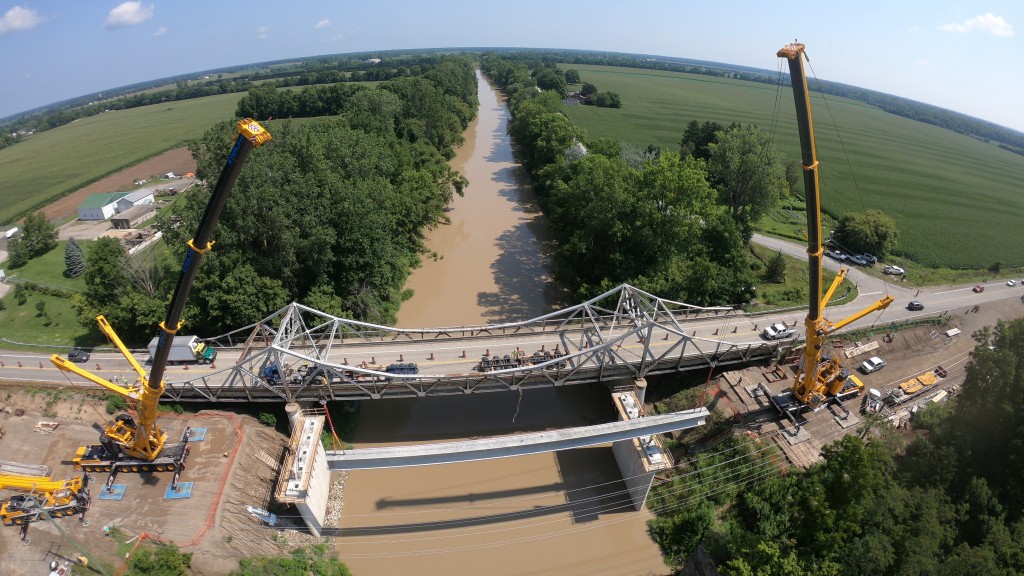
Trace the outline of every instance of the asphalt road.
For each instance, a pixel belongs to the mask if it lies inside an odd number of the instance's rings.
[[[1024,291],[1021,283],[1009,288],[1003,280],[987,284],[983,293],[972,292],[973,285],[925,288],[920,290],[903,287],[895,277],[878,278],[853,267],[848,270],[848,278],[857,284],[859,294],[855,302],[827,309],[825,316],[835,322],[854,314],[888,294],[895,300],[887,309],[869,314],[850,326],[857,327],[896,322],[909,318],[931,316],[948,312],[963,312],[992,301],[1020,298]],[[41,347],[39,352],[0,351],[0,380],[57,385],[71,382],[48,360],[54,351],[66,354],[68,350],[56,350]],[[135,382],[135,375],[126,361],[117,352],[98,352],[83,367],[105,378],[123,377],[129,382]],[[805,311],[794,307],[769,316],[757,318],[762,327],[769,322],[781,321],[796,325],[798,336],[802,336]],[[806,248],[802,245],[777,239],[755,235],[754,242],[799,258],[806,258]],[[187,373],[180,367],[170,367],[166,377],[169,382],[187,380],[190,373],[192,377],[216,371],[207,366],[193,366]],[[468,358],[479,358],[477,347],[500,349],[502,345],[500,340],[495,342],[466,343],[450,344],[467,351]],[[404,351],[412,362],[416,350],[385,345],[369,353],[376,353],[380,358],[395,356]],[[230,366],[238,356],[238,350],[221,350],[218,363],[220,371]],[[693,323],[698,336],[709,337],[718,325],[709,326],[703,331],[700,323]],[[756,333],[722,336],[727,340],[757,340]],[[907,302],[915,299],[924,304],[924,311],[910,311],[906,309]],[[839,263],[826,258],[823,264],[827,269],[839,270]],[[354,364],[357,353],[339,350],[339,356],[351,356]],[[473,370],[467,366],[458,370],[453,366],[442,372]],[[142,362],[149,357],[145,351],[136,356]],[[340,358],[331,358],[335,362],[341,362]]]

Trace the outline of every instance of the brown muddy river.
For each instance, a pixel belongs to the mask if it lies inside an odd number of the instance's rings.
[[[646,510],[636,513],[620,492],[626,489],[609,446],[440,466],[351,472],[346,483],[338,553],[356,576],[412,574],[424,575],[553,576],[669,574],[656,545],[648,538],[645,523],[653,516]],[[467,130],[465,143],[451,163],[471,181],[464,197],[455,199],[449,213],[452,222],[431,232],[427,245],[439,258],[426,260],[407,283],[416,292],[398,313],[399,327],[435,327],[527,319],[551,311],[558,297],[549,287],[546,223],[526,182],[525,171],[515,162],[506,130],[508,112],[497,94],[478,73],[480,116]],[[381,444],[419,443],[581,425],[613,419],[608,388],[584,385],[555,389],[479,394],[456,397],[363,402],[354,439],[357,447]]]

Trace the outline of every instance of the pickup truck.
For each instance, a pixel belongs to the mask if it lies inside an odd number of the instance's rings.
[[[795,335],[795,329],[789,327],[785,324],[781,323],[773,323],[762,331],[762,336],[767,340],[774,340],[788,338]]]

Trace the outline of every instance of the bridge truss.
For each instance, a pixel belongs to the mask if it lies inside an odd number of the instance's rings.
[[[699,307],[660,298],[624,284],[586,302],[529,320],[502,324],[421,329],[403,329],[338,318],[294,302],[257,323],[209,340],[220,352],[220,361],[238,351],[235,365],[186,379],[168,378],[165,394],[178,401],[314,401],[419,397],[515,390],[583,383],[634,379],[652,375],[755,361],[775,354],[779,344],[761,341],[731,342],[724,339],[699,337],[687,327],[699,322],[723,324],[746,321],[746,313],[727,307]],[[349,358],[427,356],[431,359],[417,364],[418,373],[402,373],[403,363],[395,371],[375,362],[349,362]],[[490,357],[490,349],[514,347],[512,354]],[[454,348],[462,348],[461,356],[440,360]],[[485,350],[486,357],[467,355],[466,349]]]

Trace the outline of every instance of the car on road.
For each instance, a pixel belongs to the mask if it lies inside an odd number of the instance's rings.
[[[825,255],[831,258],[841,262],[846,260],[848,256],[840,250],[826,250]]]
[[[869,374],[877,371],[884,367],[886,363],[881,357],[872,357],[862,363],[860,367],[861,371],[865,374]]]
[[[905,274],[905,270],[898,266],[892,265],[884,266],[882,270],[883,274],[892,275],[900,275]]]
[[[795,330],[782,323],[773,323],[762,331],[762,336],[767,340],[772,340],[788,338],[795,335]]]
[[[976,293],[980,293],[984,291],[985,287],[984,285],[978,284],[980,285],[975,285],[972,290]]]
[[[1016,285],[1016,281],[1011,279],[1006,282],[1006,285],[1011,287]]]
[[[924,309],[924,305],[920,302],[915,300],[910,302],[907,306],[907,310],[914,311],[919,311]]]
[[[75,348],[70,351],[68,355],[68,359],[74,362],[79,363],[83,363],[88,361],[90,357],[90,353],[86,351],[79,348]]]

